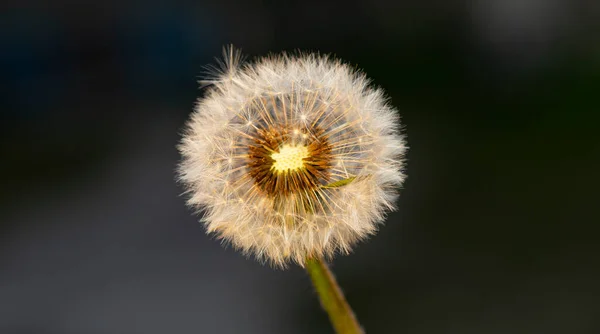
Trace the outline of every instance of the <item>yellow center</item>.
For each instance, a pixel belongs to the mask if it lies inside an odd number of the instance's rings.
[[[296,146],[284,145],[280,148],[279,153],[275,152],[271,156],[274,162],[271,168],[277,172],[293,171],[299,169],[304,168],[304,164],[303,160],[309,156],[308,148],[304,146]]]

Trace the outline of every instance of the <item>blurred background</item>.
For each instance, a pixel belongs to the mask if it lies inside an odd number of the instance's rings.
[[[0,6],[0,334],[143,333],[332,333],[306,274],[297,266],[283,272],[263,266],[209,238],[185,204],[173,173],[179,157],[176,147],[183,125],[201,92],[197,82],[205,65],[212,64],[225,44],[233,43],[251,58],[271,52],[301,49],[334,54],[359,67],[388,92],[394,105],[400,110],[409,143],[408,178],[395,211],[377,235],[358,247],[353,255],[337,258],[332,267],[367,333],[600,333],[600,246],[598,210],[600,179],[600,2],[583,0],[369,1],[154,1],[8,1]]]

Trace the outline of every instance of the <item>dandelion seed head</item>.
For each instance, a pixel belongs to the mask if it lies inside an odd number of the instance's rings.
[[[179,147],[182,157],[178,171],[180,180],[186,187],[189,205],[204,212],[202,220],[208,231],[245,252],[281,268],[294,261],[302,266],[308,256],[331,256],[336,252],[349,253],[357,242],[375,233],[388,211],[394,210],[398,189],[405,179],[403,162],[406,146],[400,131],[397,111],[389,105],[382,91],[372,86],[365,75],[334,59],[314,54],[282,55],[265,57],[253,62],[243,63],[240,53],[230,48],[225,50],[225,60],[203,83],[209,85],[204,98],[199,100],[189,120]]]

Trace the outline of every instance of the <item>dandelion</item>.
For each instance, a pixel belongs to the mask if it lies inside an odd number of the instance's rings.
[[[208,86],[204,98],[200,99],[188,123],[179,149],[183,157],[178,170],[180,180],[186,187],[190,206],[204,212],[203,221],[208,231],[237,248],[277,267],[284,267],[293,262],[306,267],[338,333],[358,333],[362,331],[323,259],[330,258],[336,253],[349,253],[357,242],[375,233],[388,211],[393,210],[399,187],[404,179],[403,162],[406,146],[400,131],[397,111],[389,105],[381,89],[372,86],[364,74],[335,59],[315,54],[273,55],[248,63],[243,62],[240,53],[228,47],[219,68],[212,68],[212,75],[202,83]]]
[[[382,90],[372,87],[366,76],[337,60],[314,54],[268,56],[252,63],[243,64],[240,53],[230,48],[225,50],[225,60],[205,83],[209,85],[204,98],[199,101],[189,121],[179,148],[183,158],[179,168],[179,175],[189,194],[189,204],[204,212],[203,220],[208,231],[258,259],[282,267],[293,261],[303,266],[308,257],[331,257],[335,252],[348,253],[358,241],[376,232],[379,223],[384,220],[386,211],[393,210],[398,188],[404,179],[402,158],[407,147],[399,131],[399,120],[396,110],[388,104]]]

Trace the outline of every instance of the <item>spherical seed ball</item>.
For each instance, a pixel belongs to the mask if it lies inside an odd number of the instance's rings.
[[[204,98],[200,99],[188,123],[179,147],[182,157],[178,172],[180,180],[186,187],[190,205],[205,213],[202,218],[207,230],[241,250],[275,266],[283,267],[292,261],[302,265],[309,256],[331,256],[336,252],[348,253],[356,242],[376,232],[377,225],[384,220],[386,211],[393,210],[398,191],[405,177],[402,171],[406,146],[399,129],[399,117],[396,110],[387,103],[382,90],[372,87],[365,75],[336,60],[315,54],[283,55],[265,57],[254,62],[242,64],[240,54],[228,48],[222,69],[211,78]]]

